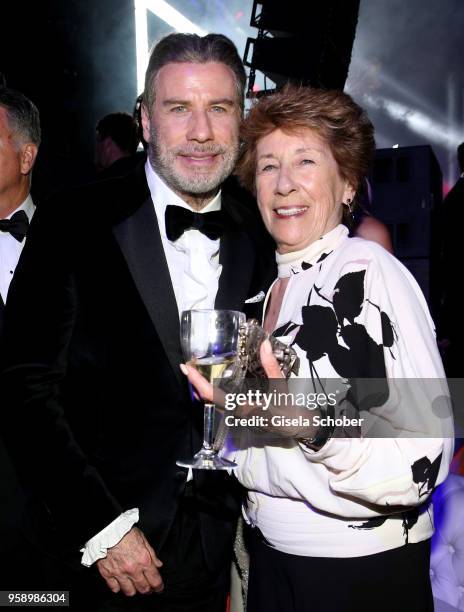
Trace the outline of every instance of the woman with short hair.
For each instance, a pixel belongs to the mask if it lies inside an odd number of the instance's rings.
[[[308,381],[315,391],[327,392],[334,380],[343,382],[346,395],[338,402],[339,416],[347,413],[347,405],[370,426],[351,438],[342,427],[316,423],[269,429],[280,437],[266,438],[258,428],[232,432],[224,454],[239,465],[234,473],[248,491],[244,512],[251,534],[248,612],[386,611],[394,609],[423,612],[434,610],[429,577],[429,554],[433,523],[430,493],[446,476],[453,446],[449,413],[437,417],[438,406],[446,410],[446,383],[428,308],[418,285],[406,268],[379,245],[359,238],[349,238],[341,219],[352,215],[369,168],[374,148],[373,127],[364,111],[343,92],[287,86],[279,93],[261,99],[251,110],[243,126],[243,153],[237,170],[242,183],[256,195],[262,217],[277,246],[278,277],[269,291],[264,307],[264,329],[289,343],[300,358],[299,377]],[[267,342],[261,348],[261,360],[270,379],[281,375]],[[190,366],[188,377],[203,397],[212,398],[212,387]],[[323,408],[310,415],[328,415]],[[365,381],[379,381],[373,389]]]

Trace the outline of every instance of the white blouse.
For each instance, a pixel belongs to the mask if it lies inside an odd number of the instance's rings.
[[[316,453],[294,439],[266,438],[269,434],[253,428],[231,428],[223,454],[238,464],[235,475],[249,491],[244,513],[247,521],[260,529],[269,544],[282,552],[304,556],[347,557],[368,555],[424,540],[433,534],[433,518],[429,493],[446,477],[454,443],[446,380],[435,339],[434,328],[425,300],[414,278],[400,262],[377,244],[358,238],[349,238],[345,227],[340,225],[303,251],[277,256],[280,277],[290,276],[274,334],[290,343],[300,358],[299,377],[317,391],[342,383],[346,397],[355,390],[358,378],[388,379],[388,396],[359,405],[358,416],[364,418],[361,437],[342,437],[336,434]]]

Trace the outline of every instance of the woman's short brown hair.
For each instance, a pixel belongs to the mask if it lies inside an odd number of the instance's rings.
[[[263,97],[252,107],[243,123],[241,132],[243,144],[240,160],[237,169],[238,176],[243,186],[255,194],[256,149],[258,141],[276,129],[280,129],[288,133],[297,133],[305,129],[312,129],[327,142],[337,163],[340,174],[355,190],[359,196],[369,169],[375,145],[373,134],[373,126],[364,110],[355,103],[349,95],[337,90],[326,90],[287,84],[281,91],[275,94]]]

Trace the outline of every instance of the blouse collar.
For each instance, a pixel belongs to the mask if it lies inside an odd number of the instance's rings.
[[[344,225],[340,224],[333,229],[305,248],[301,250],[283,254],[276,253],[276,259],[278,267],[278,278],[284,278],[296,274],[309,268],[326,257],[330,252],[334,250],[342,240],[348,236],[348,230]]]

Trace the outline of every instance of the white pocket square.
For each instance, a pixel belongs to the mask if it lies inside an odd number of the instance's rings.
[[[245,304],[257,303],[263,301],[265,297],[265,293],[262,291],[260,291],[256,296],[249,298],[246,301],[245,299]]]

